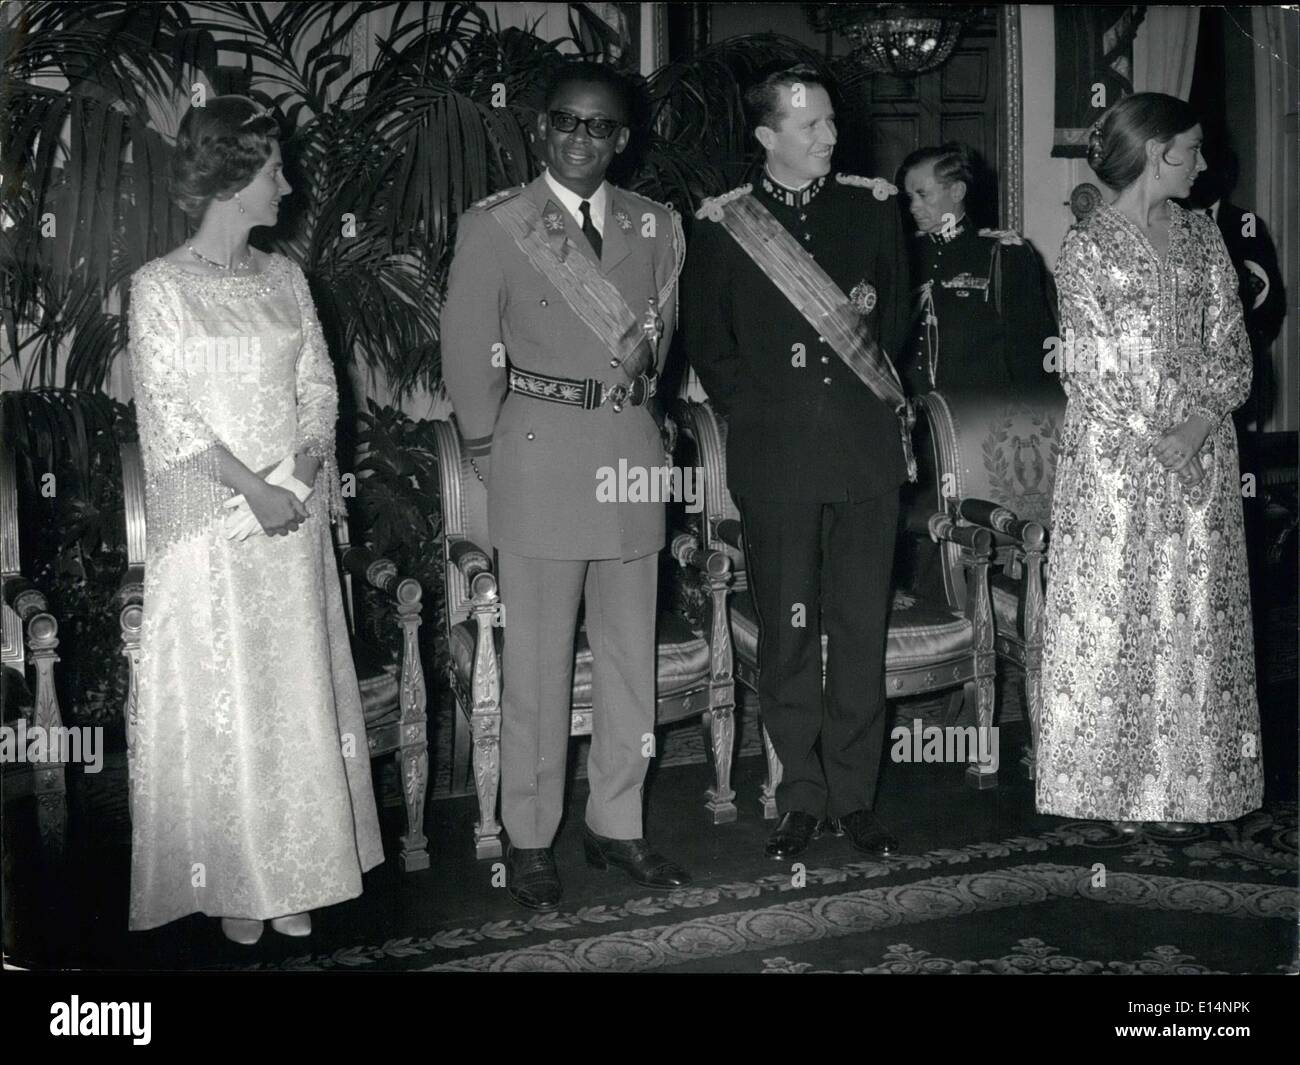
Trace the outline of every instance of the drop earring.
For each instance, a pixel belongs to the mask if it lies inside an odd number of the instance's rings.
[[[238,193],[234,193],[234,198],[238,208],[241,215],[246,213],[239,198]],[[1157,175],[1158,177],[1158,170]]]
[[[1158,161],[1155,165],[1154,177],[1158,180],[1160,176],[1160,169]],[[242,212],[242,206],[241,209]]]

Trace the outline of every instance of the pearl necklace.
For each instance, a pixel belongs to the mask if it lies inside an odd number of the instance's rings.
[[[187,248],[193,256],[204,263],[222,271],[233,274],[240,270],[250,269],[252,261],[251,250],[247,250],[242,263],[237,267],[233,264],[223,264],[208,257],[199,252],[193,245],[189,244]]]

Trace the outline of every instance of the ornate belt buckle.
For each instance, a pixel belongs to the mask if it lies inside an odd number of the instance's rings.
[[[627,386],[620,384],[610,389],[607,395],[615,413],[620,413],[628,397],[628,390]]]

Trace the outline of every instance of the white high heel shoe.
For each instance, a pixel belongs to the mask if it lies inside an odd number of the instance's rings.
[[[260,939],[264,930],[264,922],[260,920],[229,918],[222,917],[220,922],[223,934],[231,941],[242,945],[255,945]]]
[[[311,921],[309,912],[304,912],[271,919],[271,926],[277,932],[284,935],[294,937],[305,937],[311,934]]]

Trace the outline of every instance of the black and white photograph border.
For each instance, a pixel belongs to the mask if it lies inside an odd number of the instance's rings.
[[[3,960],[7,968],[45,972],[462,972],[1247,976],[1300,974],[1297,657],[1300,216],[1300,13],[1288,7],[745,3],[15,2],[0,5],[0,300]],[[1250,1018],[1099,1013],[1099,1042],[1126,1025],[1250,1025]],[[90,1003],[50,1020],[50,1034],[100,1034]],[[1203,998],[1160,983],[1150,1002]]]

